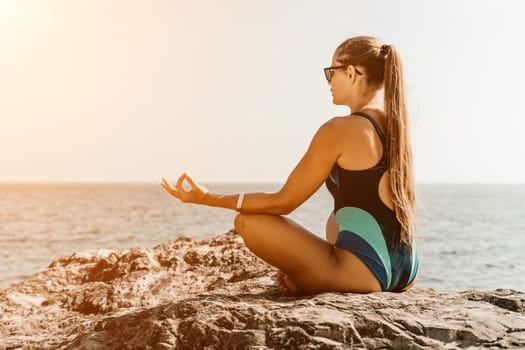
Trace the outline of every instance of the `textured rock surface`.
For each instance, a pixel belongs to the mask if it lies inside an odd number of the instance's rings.
[[[274,287],[275,270],[247,250],[238,235],[225,234],[199,242],[185,237],[150,249],[135,249],[124,252],[99,251],[88,253],[75,253],[52,262],[48,269],[22,282],[0,290],[0,349],[350,349],[393,349],[525,348],[525,294],[510,290],[481,291],[473,290],[456,293],[444,293],[431,289],[416,288],[404,293],[375,293],[364,295],[348,293],[328,293],[298,297],[286,297]]]

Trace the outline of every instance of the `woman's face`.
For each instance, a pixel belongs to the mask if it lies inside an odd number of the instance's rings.
[[[334,54],[332,61],[331,67],[342,67],[332,69],[332,76],[330,82],[329,80],[330,89],[333,98],[332,102],[337,105],[345,105],[350,107],[350,101],[355,100],[362,94],[362,79],[363,75],[362,70],[358,70],[355,66],[351,65],[344,66]]]
[[[351,94],[352,81],[349,78],[348,67],[344,67],[342,68],[338,68],[332,69],[332,75],[331,79],[329,83],[332,96],[332,102],[336,105],[348,105],[348,100]],[[341,62],[340,62],[334,57],[331,66],[333,67],[337,67],[341,66]]]

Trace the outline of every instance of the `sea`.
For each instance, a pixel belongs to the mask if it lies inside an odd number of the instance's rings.
[[[181,203],[162,189],[158,184],[98,183],[30,184],[26,183],[10,184],[0,184],[0,287],[5,287],[45,269],[53,259],[76,252],[103,249],[126,250],[136,247],[150,247],[184,236],[199,240],[225,233],[232,228],[235,212],[231,210]],[[417,188],[417,223],[416,242],[420,266],[416,286],[433,288],[442,291],[460,291],[470,289],[489,289],[508,288],[525,292],[525,184],[419,184]],[[332,198],[323,185],[311,198],[288,216],[325,240],[325,222],[333,207]],[[281,185],[263,183],[215,184],[203,184],[215,193],[261,192],[277,191]]]

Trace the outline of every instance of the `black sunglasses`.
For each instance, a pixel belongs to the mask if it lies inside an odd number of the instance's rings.
[[[327,80],[329,82],[331,81],[332,77],[334,74],[333,70],[336,69],[341,69],[349,67],[347,66],[332,66],[330,67],[324,68],[324,73]],[[356,73],[359,75],[363,74],[355,68]]]

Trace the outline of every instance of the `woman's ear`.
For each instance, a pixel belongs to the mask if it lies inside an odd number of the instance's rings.
[[[355,67],[353,65],[349,65],[347,68],[346,72],[350,80],[353,76],[355,76]]]

